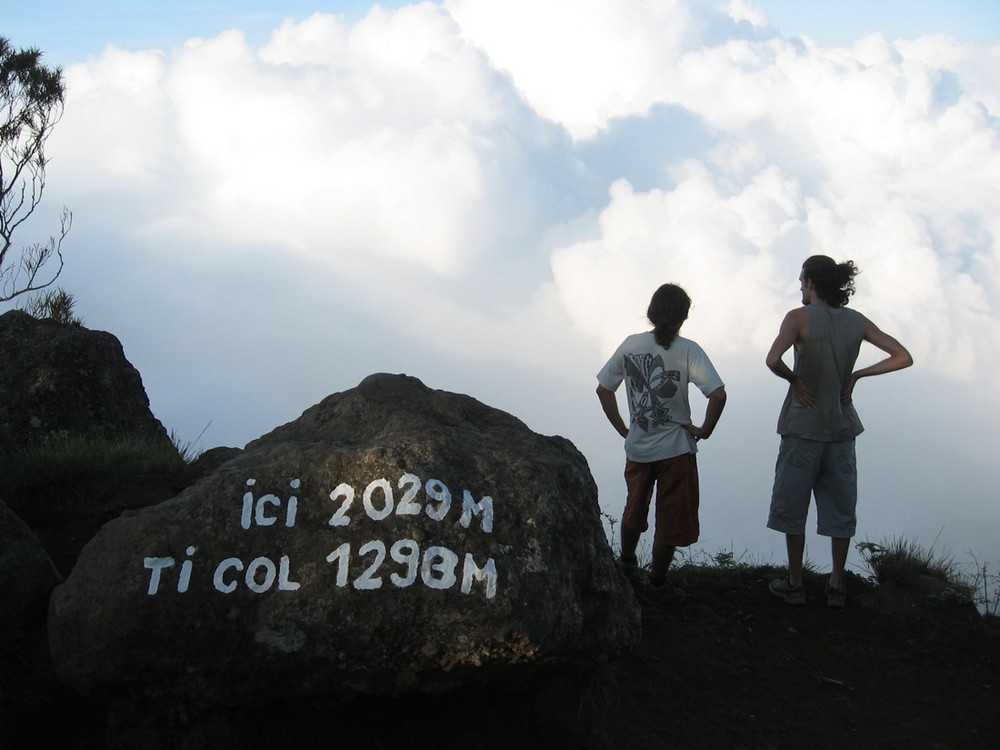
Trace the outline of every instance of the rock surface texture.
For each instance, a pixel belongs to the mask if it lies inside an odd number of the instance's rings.
[[[111,334],[49,320],[39,320],[20,310],[12,310],[0,316],[0,437],[16,445],[68,437],[169,439],[166,430],[152,414],[139,372],[126,359],[120,341]]]
[[[401,375],[371,375],[353,390],[331,395],[296,419],[249,444],[244,451],[168,502],[120,517],[105,526],[83,551],[67,581],[55,589],[49,610],[49,638],[56,670],[67,683],[84,690],[111,688],[145,696],[186,698],[202,705],[237,705],[290,696],[337,692],[390,695],[446,690],[462,684],[494,683],[589,666],[636,649],[641,635],[640,611],[626,580],[618,570],[600,521],[596,487],[584,457],[564,438],[539,436],[515,418],[466,396],[429,389],[417,379]]]
[[[31,619],[35,611],[42,612],[40,622],[44,622],[44,608],[50,592],[61,581],[61,577],[36,536],[28,527],[4,502],[0,500],[0,632],[7,633]]]

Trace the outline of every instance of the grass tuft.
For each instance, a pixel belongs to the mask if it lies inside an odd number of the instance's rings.
[[[111,488],[141,479],[153,479],[170,481],[183,479],[193,458],[188,448],[178,445],[174,437],[171,441],[150,439],[118,439],[67,437],[43,444],[7,449],[0,453],[0,496],[18,497],[28,499],[48,497],[54,494],[82,496],[96,487]]]
[[[857,548],[874,581],[881,585],[887,584],[898,588],[918,591],[923,593],[928,604],[945,608],[959,607],[976,602],[976,588],[962,575],[959,564],[950,557],[935,553],[932,548],[925,548],[913,539],[893,538],[879,543],[867,541],[858,543]]]
[[[952,559],[935,553],[932,548],[926,549],[914,540],[895,537],[889,540],[878,543],[867,541],[858,543],[856,547],[875,581],[881,584],[890,583],[905,588],[911,585],[916,577],[928,577],[947,584],[953,583],[959,579],[958,567]]]

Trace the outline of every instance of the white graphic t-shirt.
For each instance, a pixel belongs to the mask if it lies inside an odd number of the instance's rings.
[[[681,425],[692,423],[687,387],[693,383],[706,397],[724,385],[707,355],[696,342],[677,336],[668,350],[657,344],[652,331],[628,336],[597,375],[598,383],[614,392],[625,380],[630,418],[629,432],[625,442],[626,456],[633,461],[650,462],[697,451],[696,441]]]

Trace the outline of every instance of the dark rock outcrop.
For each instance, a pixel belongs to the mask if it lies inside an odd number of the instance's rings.
[[[193,482],[210,474],[223,464],[241,454],[243,449],[221,446],[209,449],[201,453],[191,462],[189,469],[190,481]]]
[[[120,342],[111,334],[49,320],[39,320],[20,310],[12,310],[0,316],[0,435],[9,447],[67,437],[132,438],[170,441],[166,430],[151,412],[140,374],[126,359]]]
[[[354,389],[330,396],[295,420],[249,444],[244,451],[170,501],[112,520],[84,549],[68,580],[54,590],[49,617],[49,637],[56,670],[71,685],[86,690],[111,688],[151,698],[179,698],[203,705],[247,705],[281,696],[341,693],[388,695],[444,690],[463,684],[510,681],[592,665],[636,648],[640,635],[640,611],[626,580],[617,569],[600,521],[595,485],[585,460],[567,439],[537,435],[515,418],[466,396],[432,390],[408,376],[372,375]]]
[[[51,591],[62,579],[34,533],[27,526],[4,502],[0,501],[0,632],[8,633],[30,624],[33,619],[44,624],[45,606]]]

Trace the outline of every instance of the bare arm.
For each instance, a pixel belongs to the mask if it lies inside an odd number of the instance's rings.
[[[720,418],[726,403],[727,398],[727,394],[724,387],[719,387],[709,395],[706,410],[705,418],[701,427],[696,427],[693,425],[683,425],[683,428],[698,440],[708,439],[714,430]]]
[[[799,308],[789,312],[782,321],[779,331],[766,357],[766,365],[774,374],[789,382],[801,403],[807,407],[814,407],[818,401],[816,394],[806,386],[804,382],[787,366],[783,359],[784,354],[791,348],[804,339],[805,327],[808,319],[805,308]]]
[[[858,370],[853,373],[841,397],[842,403],[849,403],[852,398],[854,387],[859,379],[891,372],[906,368],[913,364],[912,357],[905,347],[896,339],[881,330],[873,323],[862,315],[864,339],[890,356],[872,365]]]
[[[600,401],[602,408],[610,423],[623,438],[628,436],[628,429],[620,413],[616,397],[614,392],[598,384],[596,391],[598,397]]]

